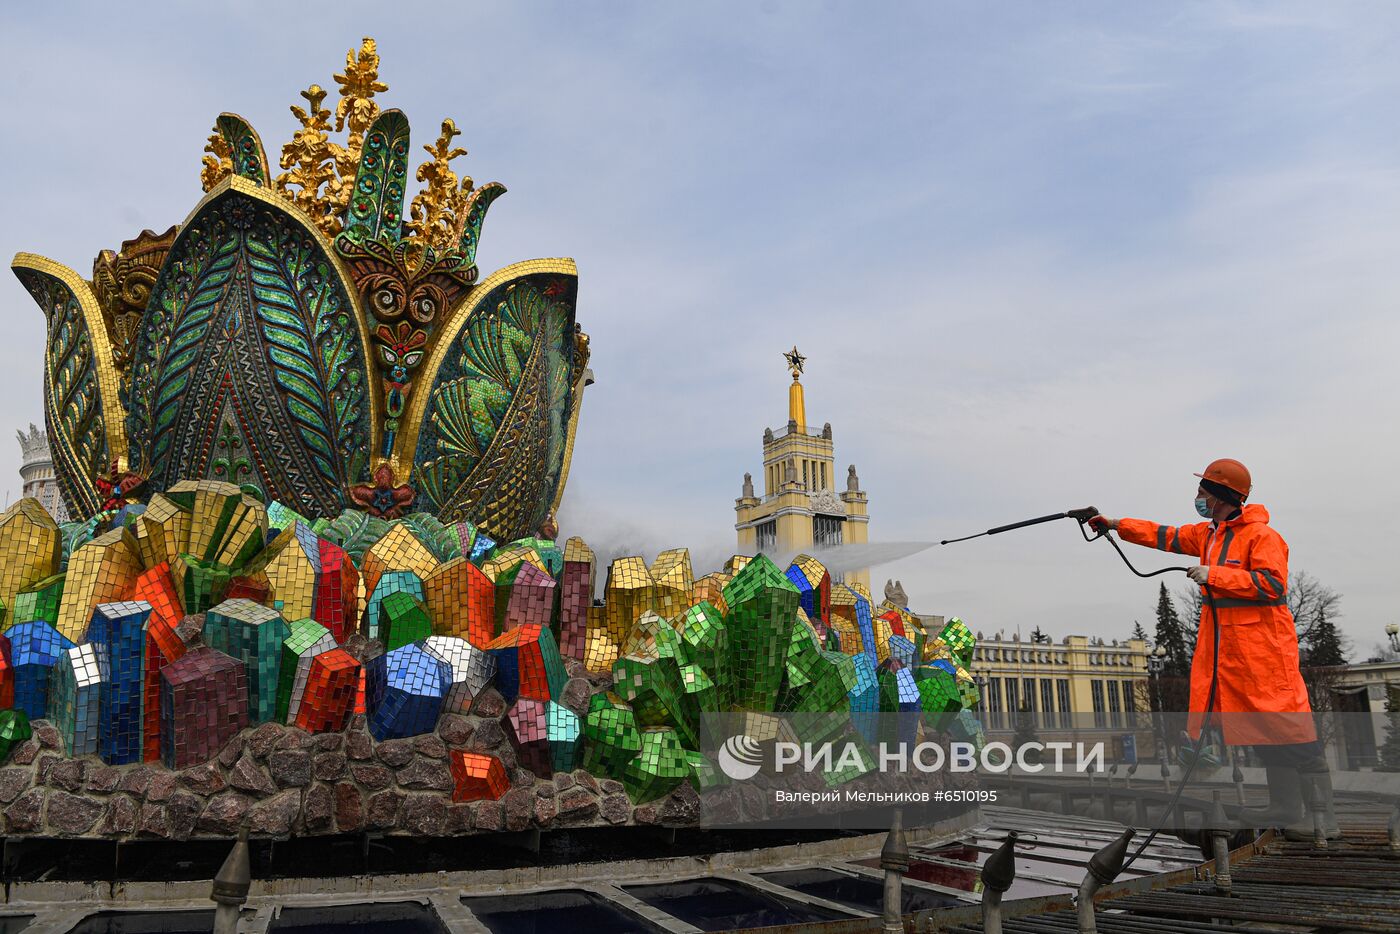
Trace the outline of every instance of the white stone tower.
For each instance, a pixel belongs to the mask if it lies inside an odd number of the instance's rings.
[[[23,461],[20,471],[23,484],[23,496],[36,498],[58,523],[69,521],[56,478],[46,432],[30,422],[28,433],[20,430],[17,434],[22,450]]]

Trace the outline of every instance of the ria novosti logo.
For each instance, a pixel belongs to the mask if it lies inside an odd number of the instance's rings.
[[[736,734],[725,741],[719,749],[716,758],[721,771],[731,780],[740,781],[751,779],[760,771],[762,760],[761,748],[758,740],[746,734]]]

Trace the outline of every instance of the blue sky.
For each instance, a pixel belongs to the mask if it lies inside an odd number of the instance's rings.
[[[1345,594],[1343,627],[1364,656],[1399,615],[1390,522],[1400,513],[1395,304],[1400,297],[1400,7],[1359,4],[769,3],[395,4],[249,5],[215,11],[207,6],[9,5],[0,17],[7,104],[0,252],[37,251],[86,272],[99,249],[182,220],[199,198],[199,151],[219,110],[244,114],[274,153],[295,128],[287,107],[311,81],[326,85],[362,34],[379,40],[386,105],[404,108],[424,144],[447,115],[463,129],[460,171],[510,188],[490,211],[479,259],[484,272],[526,257],[572,255],[580,266],[579,320],[592,337],[597,384],[588,392],[562,524],[605,551],[691,545],[706,561],[728,549],[742,472],[760,473],[760,434],[785,422],[786,377],[779,353],[795,342],[808,357],[808,418],[834,425],[838,463],[858,465],[878,541],[942,538],[1091,501],[1110,513],[1189,522],[1195,471],[1214,456],[1238,456],[1254,468],[1257,495],[1292,546],[1293,563]],[[874,574],[900,577],[919,611],[961,615],[976,628],[1124,636],[1137,618],[1148,624],[1156,593],[1063,525],[927,552]],[[41,417],[41,316],[12,278],[0,291],[10,335],[0,348],[7,384],[5,419],[17,427]],[[15,477],[19,445],[1,443],[0,475]]]

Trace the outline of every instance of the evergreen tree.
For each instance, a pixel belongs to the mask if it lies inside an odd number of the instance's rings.
[[[1037,624],[1031,634],[1030,639],[1033,644],[1049,644],[1051,640],[1049,636],[1042,631]]]
[[[1131,637],[1133,639],[1141,640],[1145,642],[1149,641],[1146,633],[1140,622],[1135,620],[1133,631]]]
[[[1339,667],[1347,664],[1347,652],[1341,635],[1332,619],[1333,614],[1323,610],[1317,614],[1305,639],[1305,654],[1304,663],[1309,667]]]
[[[1164,583],[1159,585],[1159,600],[1156,612],[1155,644],[1164,648],[1166,652],[1164,675],[1171,677],[1185,677],[1190,673],[1191,651],[1187,643],[1185,629]]]
[[[1386,708],[1388,725],[1386,739],[1378,752],[1381,765],[1385,770],[1400,771],[1400,686],[1390,684],[1387,688],[1387,699]]]

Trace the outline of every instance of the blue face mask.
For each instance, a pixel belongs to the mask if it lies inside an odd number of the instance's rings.
[[[1208,504],[1207,499],[1203,497],[1198,497],[1194,502],[1196,510],[1201,517],[1206,518],[1212,518],[1212,511]]]

